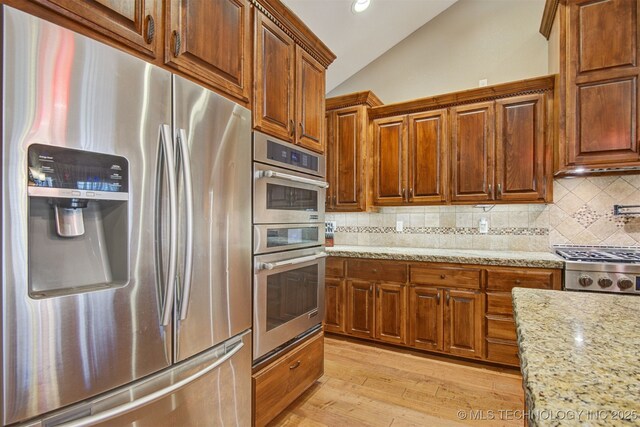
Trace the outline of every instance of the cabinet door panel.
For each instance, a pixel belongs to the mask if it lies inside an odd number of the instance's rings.
[[[325,141],[326,151],[325,155],[326,167],[326,179],[330,186],[326,190],[325,212],[330,212],[335,211],[334,200],[334,188],[336,181],[336,177],[337,169],[334,155],[335,149],[335,138],[334,134],[335,120],[336,112],[326,112],[325,117]]]
[[[381,283],[376,285],[376,296],[375,300],[376,310],[376,338],[382,341],[401,344],[405,342],[406,312],[406,290],[404,285]]]
[[[447,152],[446,110],[439,110],[421,114],[409,115],[409,135],[408,139],[409,163],[408,171],[409,175],[409,196],[410,202],[423,203],[438,203],[445,200]]]
[[[334,141],[332,159],[335,163],[335,179],[333,183],[335,199],[335,210],[364,210],[364,173],[363,166],[364,134],[365,130],[363,125],[362,114],[359,107],[344,109],[336,112],[334,127]]]
[[[538,94],[510,98],[496,102],[496,198],[502,200],[523,200],[532,201],[545,199],[545,160],[544,95]]]
[[[296,97],[298,126],[297,135],[297,143],[306,148],[322,153],[324,152],[324,122],[322,119],[325,109],[325,68],[301,48],[296,45],[296,61],[297,65],[296,80],[297,84]]]
[[[452,201],[485,201],[493,199],[494,116],[494,103],[481,103],[453,108],[451,117],[452,123],[452,133],[451,144],[453,169],[452,173],[453,183]]]
[[[344,310],[346,305],[345,298],[345,283],[342,279],[334,278],[325,278],[325,307],[324,328],[326,332],[345,333]]]
[[[295,137],[294,108],[295,42],[274,24],[260,13],[255,13],[256,21],[255,52],[255,97],[253,107],[253,119],[255,128],[287,141],[294,142]]]
[[[452,354],[464,356],[481,357],[482,353],[482,318],[483,314],[481,293],[477,292],[456,290],[446,290],[446,297],[445,324],[445,349]]]
[[[404,173],[406,128],[404,117],[398,118],[374,120],[374,178],[375,204],[381,204],[395,205],[404,203],[406,193]]]
[[[411,287],[409,291],[409,344],[417,348],[442,351],[443,345],[442,290],[433,288]]]
[[[366,337],[366,338],[373,337],[374,307],[374,285],[370,282],[354,280],[347,280],[347,333],[355,336]]]
[[[210,1],[188,0],[170,0],[168,4],[168,18],[171,30],[167,32],[167,48],[164,61],[184,72],[215,86],[230,95],[245,101],[249,101],[250,81],[251,47],[250,12],[247,0],[222,0]]]
[[[624,66],[635,66],[637,62],[637,2],[633,0],[609,0],[593,1],[580,1],[572,11],[572,18],[576,20],[576,26],[579,36],[578,69],[580,73],[608,68]]]
[[[163,28],[162,21],[162,1],[158,0],[53,0],[36,0],[36,2],[54,10],[86,26],[89,22],[90,28],[110,37],[116,36],[118,41],[149,57],[154,58],[161,54],[163,38],[162,33]]]

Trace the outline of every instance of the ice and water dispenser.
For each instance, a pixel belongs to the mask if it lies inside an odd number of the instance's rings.
[[[28,226],[29,262],[29,292],[32,298],[43,298],[126,285],[128,278],[128,223],[129,177],[128,162],[124,157],[47,145],[34,144],[28,147],[28,174],[29,222]]]

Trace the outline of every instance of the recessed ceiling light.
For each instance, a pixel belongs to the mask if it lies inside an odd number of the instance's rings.
[[[368,8],[370,4],[370,0],[354,0],[353,4],[352,5],[352,10],[354,13],[358,13],[362,12]]]

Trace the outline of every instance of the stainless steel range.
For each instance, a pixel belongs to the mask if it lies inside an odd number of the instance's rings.
[[[632,247],[575,246],[555,246],[556,254],[565,259],[564,285],[566,290],[622,293],[640,295],[640,248]]]

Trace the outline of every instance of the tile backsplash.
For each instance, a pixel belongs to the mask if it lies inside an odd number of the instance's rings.
[[[640,175],[581,178],[564,178],[554,180],[554,203],[549,205],[539,204],[495,205],[491,210],[469,206],[437,206],[381,208],[376,213],[341,213],[327,214],[327,220],[336,221],[337,226],[334,237],[336,245],[386,246],[405,246],[434,248],[483,249],[525,251],[545,251],[555,244],[611,245],[622,246],[640,246],[640,216],[613,216],[613,204],[640,205]],[[478,223],[484,217],[489,224],[488,234],[479,234]],[[402,232],[395,229],[398,221],[402,221]]]

